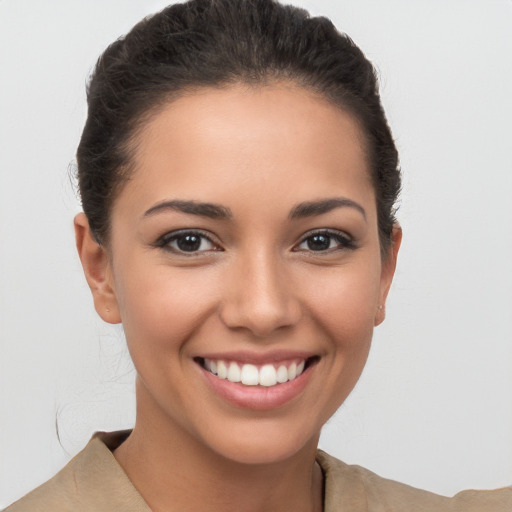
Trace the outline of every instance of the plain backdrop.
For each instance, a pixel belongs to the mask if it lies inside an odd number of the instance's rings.
[[[296,0],[316,14],[325,14],[360,45],[379,70],[383,100],[401,155],[405,186],[398,215],[405,234],[396,277],[390,296],[387,321],[376,330],[370,359],[356,390],[324,429],[320,446],[347,462],[363,465],[382,475],[450,496],[463,488],[491,488],[512,484],[512,34],[512,1],[506,0]],[[125,349],[121,327],[106,326],[96,317],[74,248],[72,217],[80,208],[68,175],[85,118],[85,80],[100,52],[142,17],[165,6],[164,0],[0,0],[0,509],[51,476],[84,445],[94,431],[131,427],[134,419],[133,370]]]

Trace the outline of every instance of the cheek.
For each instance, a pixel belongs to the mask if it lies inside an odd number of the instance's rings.
[[[134,262],[129,266],[130,272],[120,269],[119,277],[116,281],[116,288],[123,325],[128,345],[135,360],[139,352],[150,353],[156,357],[166,350],[176,352],[193,333],[215,306],[215,277],[197,269],[172,269],[165,265],[156,266],[145,264],[138,265]]]
[[[373,262],[372,266],[363,261],[350,265],[334,268],[327,272],[323,268],[312,281],[305,291],[305,295],[309,308],[313,315],[328,333],[333,340],[343,345],[346,350],[357,350],[365,341],[369,344],[373,331],[375,315],[377,310],[380,288],[380,264]]]

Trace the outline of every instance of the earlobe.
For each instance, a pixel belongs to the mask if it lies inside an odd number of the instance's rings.
[[[379,303],[375,316],[374,325],[377,326],[383,322],[385,318],[385,306],[387,297],[395,272],[398,254],[402,239],[402,230],[399,224],[395,223],[392,233],[392,242],[388,254],[382,263],[381,278]]]
[[[87,217],[84,213],[80,213],[75,216],[74,223],[76,245],[86,279],[93,295],[94,305],[97,312],[104,321],[114,324],[120,323],[121,321],[114,285],[110,259],[106,248],[98,243],[92,234]]]

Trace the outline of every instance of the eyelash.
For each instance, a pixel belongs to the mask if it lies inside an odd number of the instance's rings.
[[[298,245],[294,249],[295,252],[307,251],[313,253],[324,254],[346,249],[353,250],[357,248],[355,241],[348,235],[342,232],[334,230],[325,229],[308,233],[304,236]],[[329,247],[324,250],[320,250],[316,251],[310,248],[306,249],[301,249],[300,246],[317,236],[318,237],[326,237],[329,241],[329,245],[332,240],[337,241],[337,247]]]
[[[213,241],[209,235],[199,230],[180,230],[165,234],[157,240],[155,245],[167,251],[188,256],[197,256],[207,252],[222,251],[218,244]],[[308,252],[320,254],[331,253],[337,251],[346,249],[353,250],[357,248],[356,244],[351,237],[339,231],[325,229],[308,233],[300,241],[292,250],[295,252]],[[325,249],[315,250],[310,247],[301,249],[301,245],[306,243],[315,237],[324,237],[330,245],[333,240],[337,242],[337,247],[329,247]],[[199,247],[193,250],[188,251],[178,247],[171,247],[173,242],[179,243],[180,239],[182,240],[188,236],[197,238],[199,242]],[[200,249],[205,240],[214,247],[210,249]]]
[[[177,231],[171,232],[164,235],[158,239],[155,245],[167,251],[188,256],[196,256],[206,252],[221,251],[222,249],[212,240],[210,236],[199,230],[181,230]],[[205,240],[215,248],[209,249],[187,251],[179,248],[180,247],[172,247],[170,243],[184,239],[188,236],[198,238],[200,244],[199,249]]]

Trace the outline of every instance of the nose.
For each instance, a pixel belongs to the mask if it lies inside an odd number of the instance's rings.
[[[260,338],[267,337],[282,329],[296,325],[302,317],[301,303],[291,282],[287,275],[285,262],[280,262],[274,254],[260,254],[247,258],[241,258],[234,267],[230,268],[229,277],[225,282],[224,295],[220,311],[221,319],[226,326],[232,329],[243,329],[251,332],[253,336]]]

